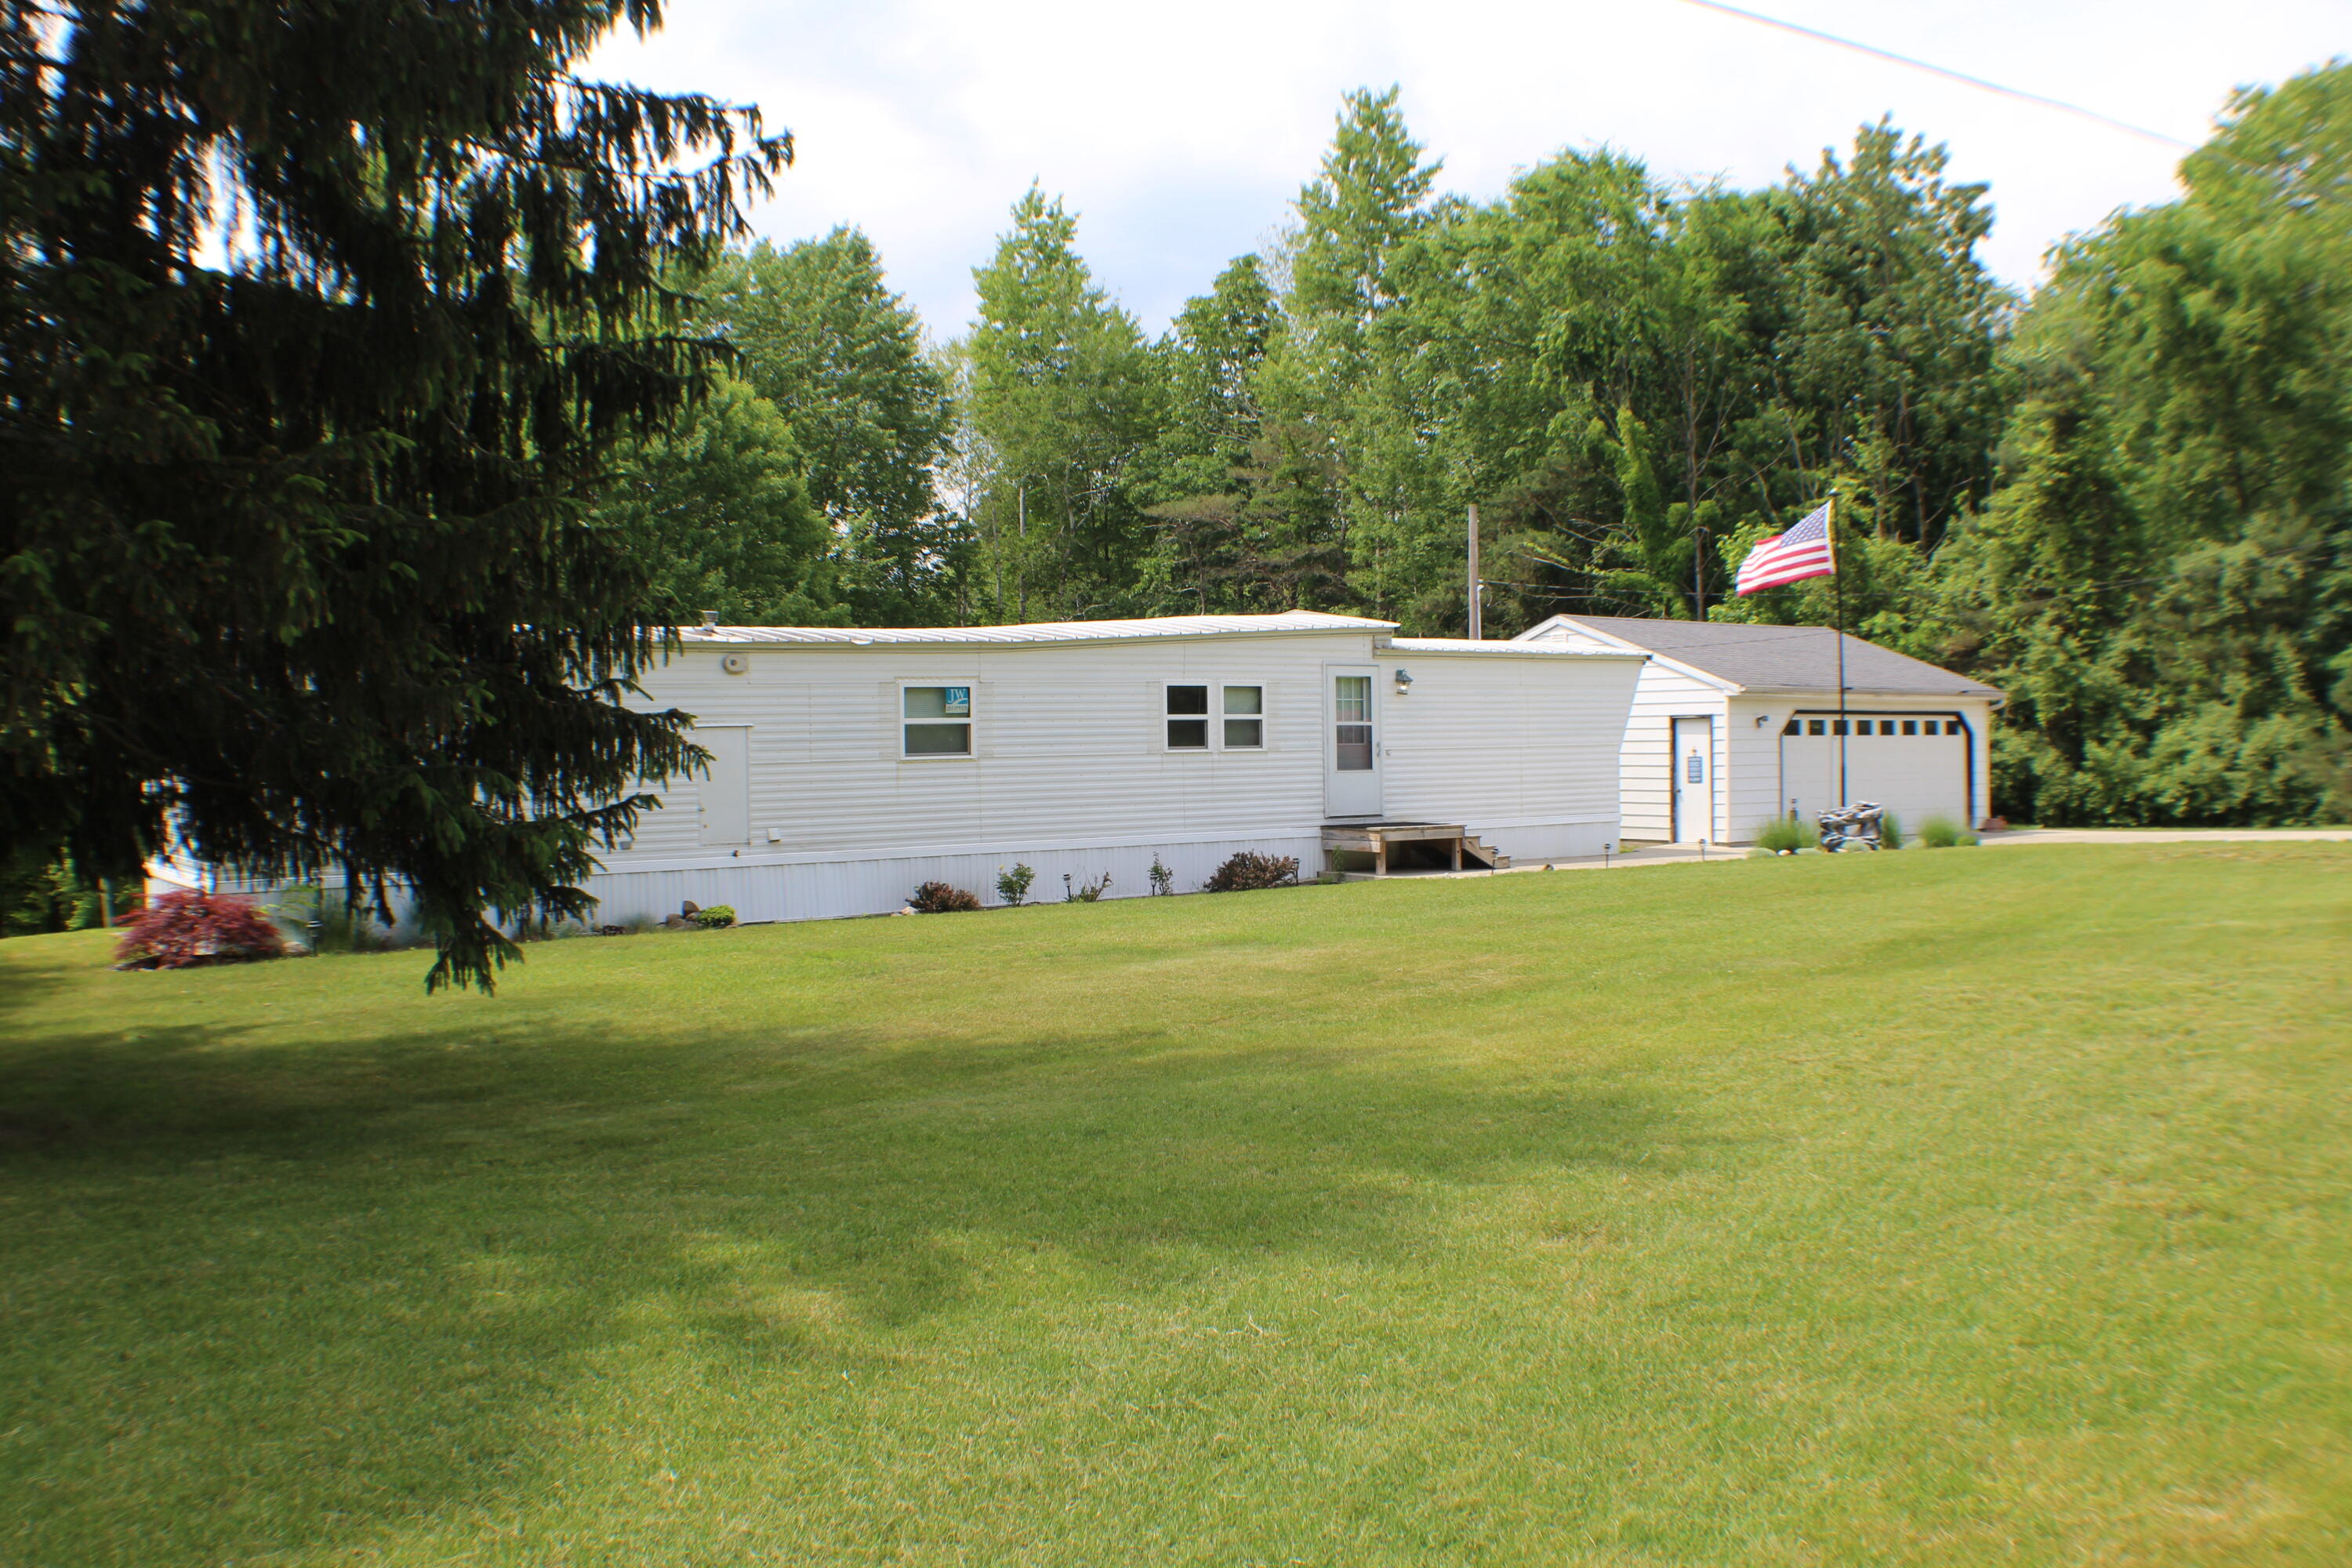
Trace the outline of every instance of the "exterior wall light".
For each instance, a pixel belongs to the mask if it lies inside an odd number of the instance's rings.
[[[1397,693],[1401,696],[1407,695],[1413,679],[1408,670],[1401,667],[1394,671],[1393,678]]]

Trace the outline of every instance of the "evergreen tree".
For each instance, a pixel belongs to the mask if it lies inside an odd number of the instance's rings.
[[[633,789],[696,762],[680,714],[635,711],[623,699],[663,630],[649,612],[649,565],[585,512],[615,444],[666,424],[702,389],[717,349],[680,335],[663,269],[709,258],[791,153],[751,111],[579,79],[569,68],[617,22],[656,26],[658,0],[548,0],[539,5],[114,6],[61,0],[0,7],[0,616],[6,632],[0,837],[10,859],[64,839],[87,872],[126,878],[170,837],[205,860],[262,873],[344,868],[360,889],[403,883],[440,944],[428,984],[484,983],[514,949],[491,921],[583,914],[594,844],[625,829],[646,799]]]
[[[1166,385],[1166,414],[1161,431],[1146,456],[1139,492],[1165,498],[1146,509],[1156,539],[1144,573],[1156,604],[1171,613],[1266,612],[1331,601],[1344,593],[1346,562],[1336,549],[1286,527],[1290,511],[1261,401],[1260,379],[1280,325],[1278,307],[1259,258],[1252,254],[1236,259],[1217,278],[1211,293],[1188,301],[1155,351]]]

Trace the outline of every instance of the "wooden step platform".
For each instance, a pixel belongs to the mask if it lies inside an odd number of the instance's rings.
[[[1510,859],[1489,847],[1460,824],[1418,822],[1327,823],[1321,833],[1327,870],[1338,874],[1337,854],[1371,854],[1374,877],[1401,873],[1391,868],[1391,850],[1412,846],[1396,858],[1424,861],[1435,858],[1432,850],[1445,854],[1445,862],[1415,867],[1419,870],[1507,869]]]

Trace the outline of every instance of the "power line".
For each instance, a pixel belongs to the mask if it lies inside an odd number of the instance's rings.
[[[2074,103],[2015,89],[1832,34],[1711,0],[1680,0],[1685,3],[1953,80],[1982,90],[2069,113],[2157,143],[2187,151],[2195,151],[2194,143],[2127,122]]]

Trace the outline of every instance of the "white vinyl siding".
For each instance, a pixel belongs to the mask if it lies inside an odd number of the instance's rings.
[[[1320,668],[1327,658],[1364,657],[1367,636],[1340,635],[1064,646],[957,647],[806,645],[748,647],[749,674],[721,676],[719,649],[692,647],[646,677],[647,707],[680,707],[709,722],[746,716],[752,724],[750,800],[753,839],[784,853],[893,854],[1010,844],[1151,840],[1318,828],[1321,820]],[[1258,689],[1264,744],[1171,754],[1165,746],[1165,688],[1173,683],[1208,686]],[[955,685],[972,689],[975,738],[971,759],[950,763],[900,755],[904,688]],[[613,870],[691,853],[697,836],[674,808],[693,805],[691,780],[653,785],[669,808],[645,816],[630,849],[606,858]]]
[[[1620,756],[1623,795],[1623,837],[1633,840],[1664,842],[1672,838],[1674,786],[1673,723],[1676,718],[1711,719],[1715,750],[1706,787],[1713,797],[1712,819],[1724,821],[1726,701],[1723,692],[1653,660],[1643,667],[1632,704]]]
[[[1462,823],[1486,843],[1519,861],[1593,854],[1618,839],[1617,761],[1605,737],[1622,732],[1638,672],[1644,668],[1630,659],[1565,660],[1482,652],[1437,655],[1395,649],[1382,662],[1373,698],[1386,722],[1384,815],[1391,819]],[[1402,665],[1413,676],[1408,695],[1398,696],[1394,670]]]

